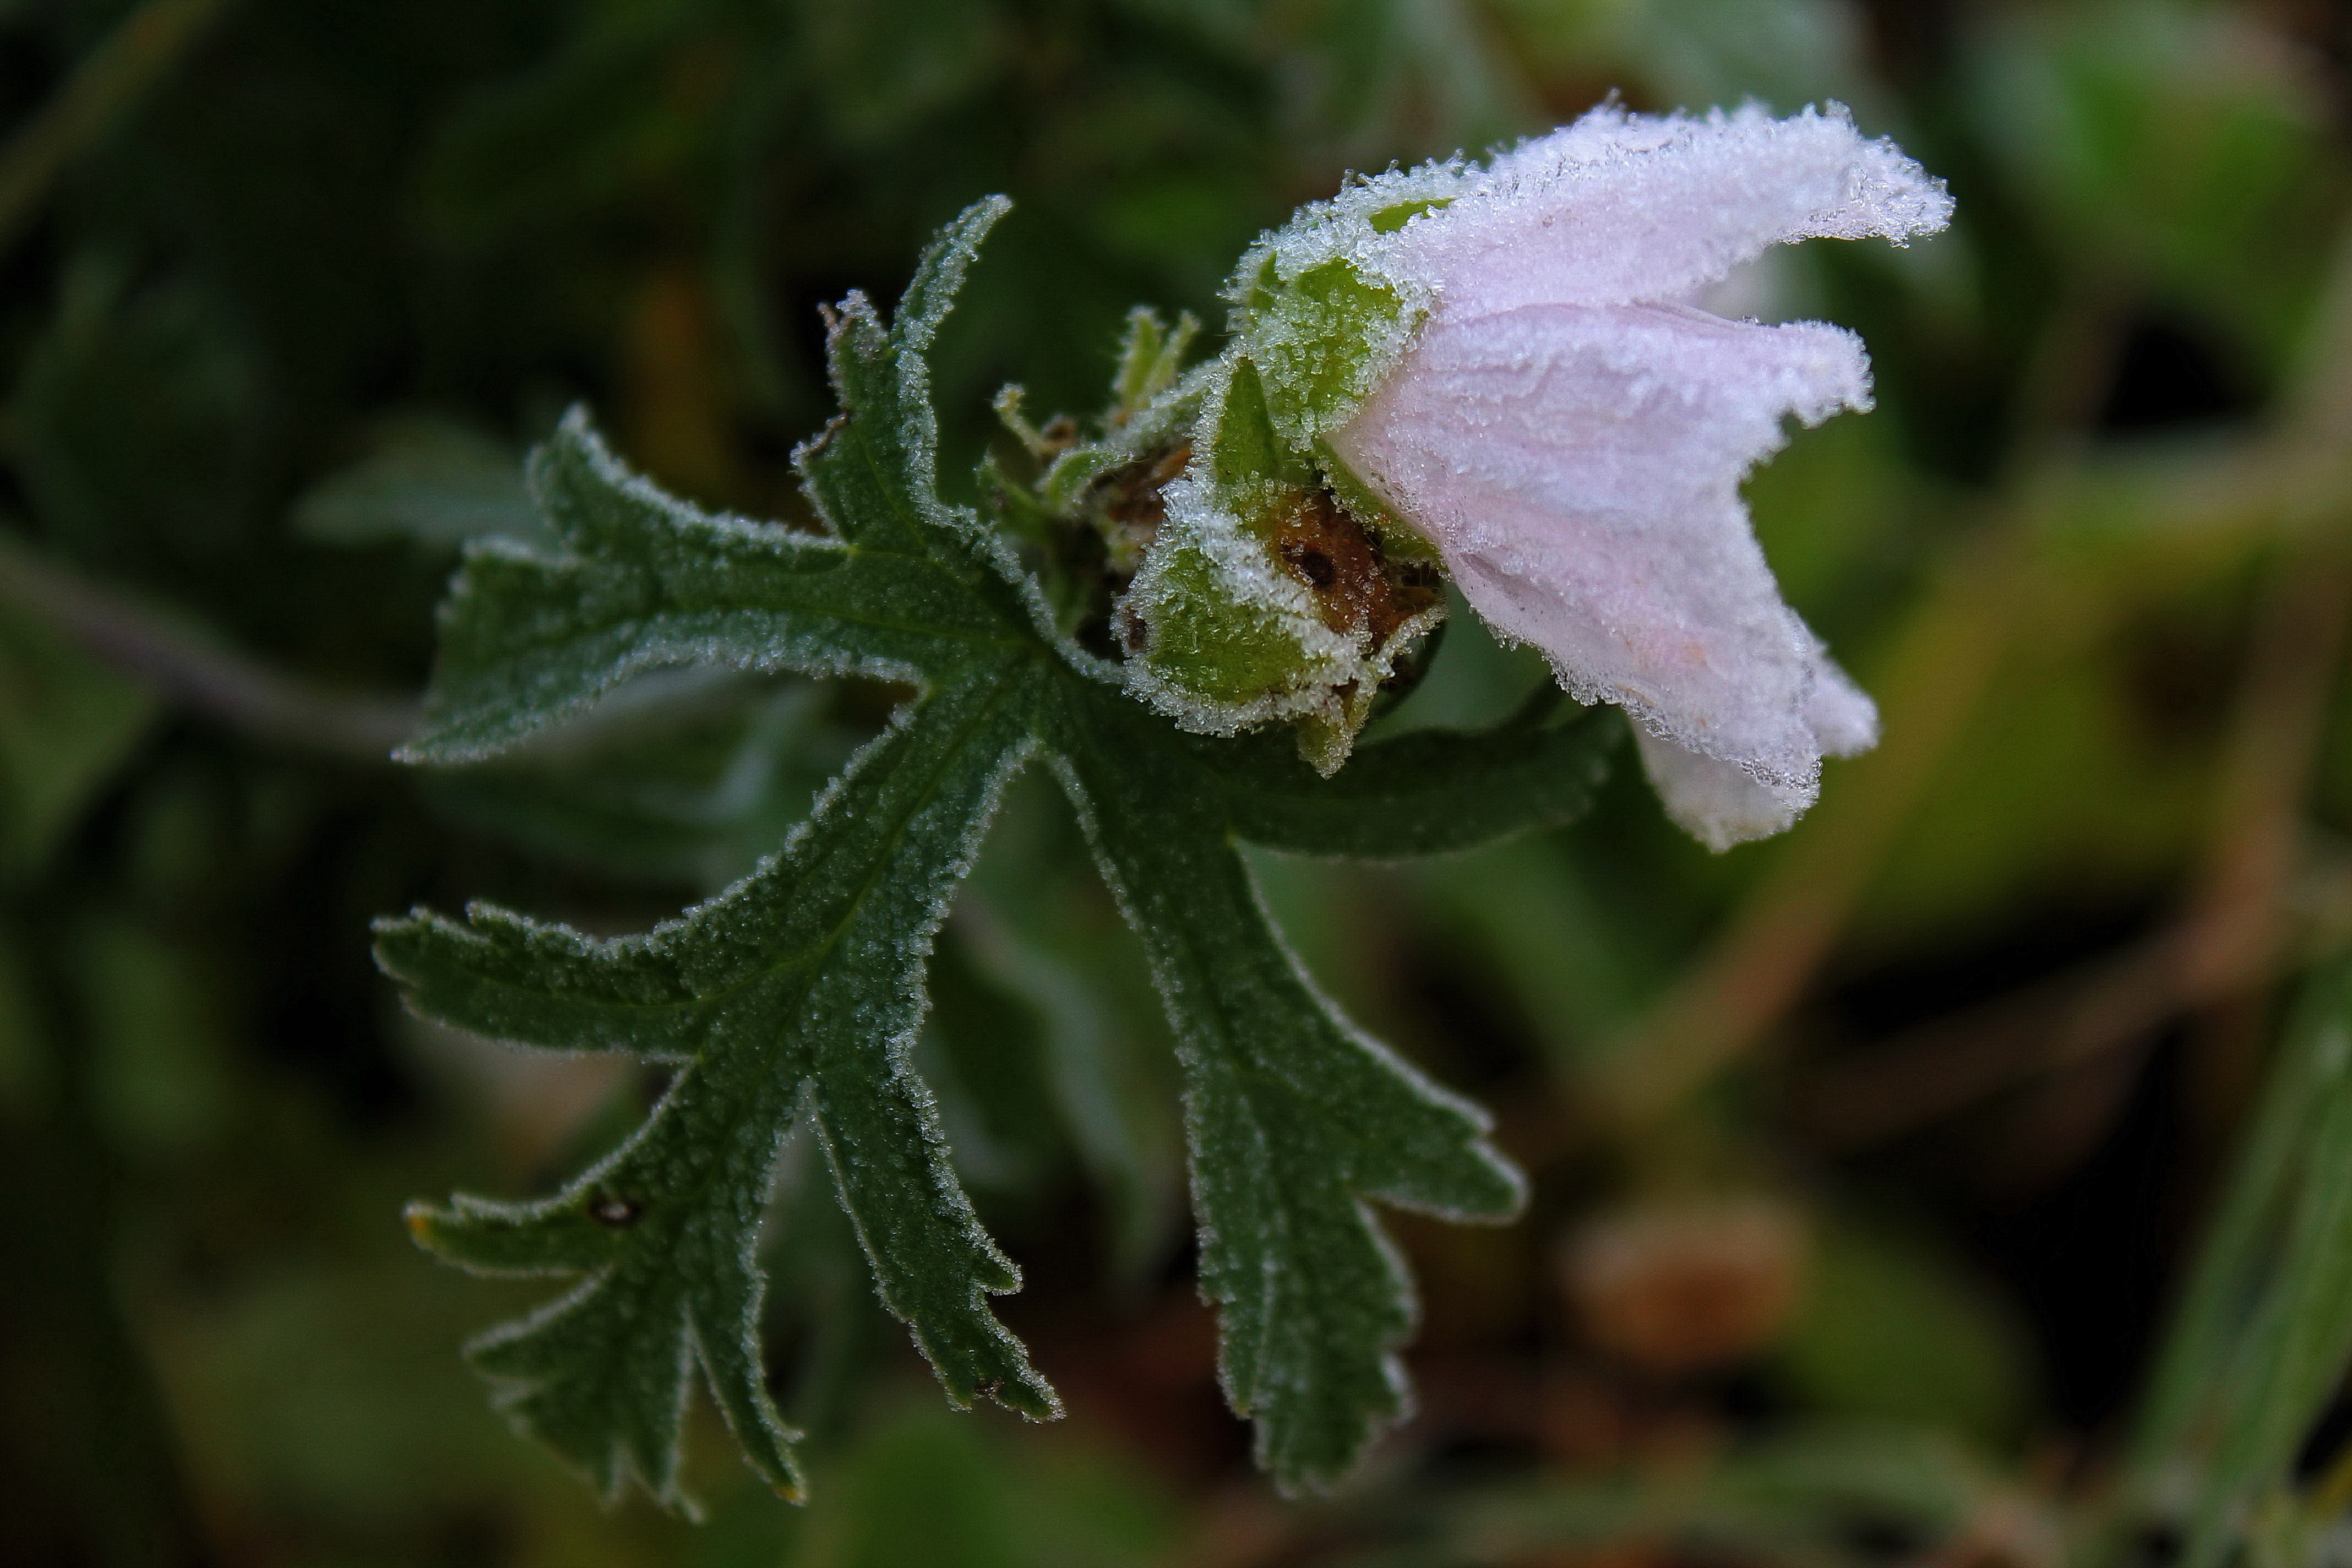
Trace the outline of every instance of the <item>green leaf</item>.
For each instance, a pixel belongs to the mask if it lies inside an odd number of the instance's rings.
[[[1299,853],[1371,859],[1390,859],[1468,849],[1528,830],[1563,823],[1582,814],[1606,772],[1609,755],[1623,737],[1623,726],[1611,711],[1581,712],[1568,723],[1549,722],[1566,703],[1559,689],[1547,685],[1505,723],[1475,735],[1444,729],[1412,731],[1362,748],[1349,764],[1327,781],[1303,766],[1288,767],[1297,748],[1280,749],[1285,737],[1262,734],[1230,742],[1199,741],[1194,753],[1201,765],[1223,775],[1237,833],[1257,844]],[[1251,763],[1246,776],[1235,764]]]
[[[1235,853],[1236,826],[1207,778],[1176,773],[1147,747],[1115,742],[1145,727],[1110,698],[1089,694],[1065,709],[1061,760],[1106,875],[1149,952],[1180,1043],[1204,1294],[1221,1307],[1220,1376],[1234,1408],[1256,1419],[1258,1460],[1286,1488],[1319,1488],[1342,1475],[1379,1427],[1402,1412],[1406,1385],[1391,1353],[1413,1324],[1410,1280],[1363,1204],[1368,1197],[1454,1218],[1509,1219],[1525,1197],[1519,1176],[1483,1141],[1488,1121],[1475,1108],[1443,1092],[1343,1018],[1317,991],[1271,926],[1247,868]]]
[[[648,670],[714,661],[750,670],[856,673],[901,679],[1003,637],[1003,626],[935,560],[885,536],[874,546],[701,513],[621,469],[576,410],[530,462],[532,492],[567,549],[551,559],[499,541],[474,545],[442,619],[442,650],[425,736],[405,750],[404,760],[448,763],[481,759],[536,731],[584,711],[596,699]]]
[[[584,710],[599,697],[647,670],[706,663],[765,671],[866,675],[915,681],[930,669],[1036,652],[1035,626],[1050,620],[1033,586],[1013,584],[1009,556],[968,512],[951,512],[935,496],[936,426],[922,358],[976,243],[1006,205],[999,198],[974,205],[929,250],[890,330],[862,296],[852,295],[832,321],[827,340],[845,413],[797,455],[805,488],[834,531],[828,536],[699,511],[623,468],[576,408],[530,463],[532,495],[565,546],[552,558],[497,540],[474,546],[446,605],[425,733],[401,753],[405,761],[448,763],[477,760]]]
[[[889,1308],[904,1321],[959,1405],[983,1394],[1035,1417],[1058,1413],[1053,1394],[985,1306],[984,1294],[1017,1289],[1019,1275],[981,1231],[950,1167],[934,1106],[907,1059],[921,1011],[920,963],[958,873],[971,857],[1002,781],[1027,747],[1033,687],[982,679],[930,693],[856,761],[782,855],[725,894],[646,937],[600,942],[478,906],[465,928],[428,916],[385,926],[380,957],[426,1015],[486,1034],[551,1047],[627,1050],[683,1064],[653,1117],[625,1146],[550,1201],[522,1205],[468,1202],[412,1213],[418,1238],[457,1261],[488,1271],[589,1271],[588,1281],[553,1310],[482,1341],[473,1352],[519,1422],[585,1468],[609,1495],[633,1474],[665,1500],[677,1496],[677,1420],[691,1367],[698,1362],[754,1468],[781,1489],[797,1489],[785,1432],[769,1399],[756,1339],[761,1288],[751,1257],[782,1136],[797,1123],[821,1142]]]
[[[1485,1141],[1487,1121],[1347,1022],[1316,990],[1271,926],[1237,846],[1244,838],[1315,853],[1400,854],[1458,847],[1580,812],[1612,731],[1531,710],[1488,735],[1417,734],[1367,747],[1341,778],[1325,784],[1280,742],[1186,736],[1124,694],[1115,670],[1057,637],[1040,595],[998,539],[938,499],[924,353],[981,237],[1004,208],[999,200],[969,210],[928,253],[892,324],[854,295],[832,321],[833,373],[845,411],[798,459],[825,534],[705,515],[624,470],[576,413],[532,462],[533,491],[563,544],[559,554],[489,543],[472,550],[450,600],[421,761],[468,761],[558,722],[646,669],[678,665],[888,676],[916,691],[771,859],[719,896],[642,936],[602,940],[480,906],[462,924],[424,911],[381,926],[379,960],[425,1016],[547,1049],[620,1051],[677,1066],[647,1122],[609,1157],[543,1202],[455,1201],[412,1211],[422,1243],[480,1271],[579,1276],[572,1292],[474,1349],[512,1415],[613,1493],[633,1479],[678,1501],[678,1430],[693,1381],[708,1382],[752,1465],[782,1489],[796,1487],[790,1434],[771,1402],[756,1329],[763,1282],[753,1252],[780,1150],[796,1129],[820,1144],[887,1306],[906,1322],[951,1397],[1051,1416],[1056,1398],[986,1303],[1020,1277],[980,1227],[950,1164],[937,1109],[912,1065],[929,946],[1009,777],[1032,758],[1050,763],[1149,955],[1180,1046],[1204,1292],[1223,1308],[1224,1384],[1281,1485],[1312,1488],[1341,1474],[1406,1397],[1393,1352],[1413,1322],[1410,1281],[1367,1206],[1372,1199],[1462,1218],[1507,1219],[1523,1195],[1518,1176]]]

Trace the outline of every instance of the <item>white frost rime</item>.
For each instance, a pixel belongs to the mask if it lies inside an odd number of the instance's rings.
[[[1864,140],[1840,106],[1777,121],[1755,105],[1703,118],[1640,116],[1609,105],[1475,169],[1385,176],[1349,195],[1348,208],[1370,213],[1385,181],[1453,186],[1446,202],[1348,250],[1365,270],[1428,307],[1400,359],[1326,439],[1332,454],[1437,548],[1471,605],[1504,636],[1535,644],[1579,700],[1620,704],[1637,721],[1647,770],[1675,819],[1717,849],[1784,829],[1817,795],[1821,757],[1864,751],[1876,741],[1876,711],[1780,596],[1738,489],[1748,470],[1782,446],[1787,416],[1807,424],[1871,405],[1868,360],[1859,338],[1831,324],[1733,322],[1692,308],[1689,299],[1772,245],[1816,237],[1904,238],[1942,227],[1951,208],[1942,186],[1887,142]]]

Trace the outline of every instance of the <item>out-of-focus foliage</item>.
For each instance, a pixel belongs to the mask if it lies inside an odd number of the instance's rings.
[[[0,1316],[0,1563],[542,1563],[1544,1562],[2161,1561],[2186,1543],[2304,1563],[2327,1554],[2344,1502],[2335,1141],[2321,1091],[2249,1124],[2263,1073],[2322,1070],[2336,979],[2284,1030],[2285,1000],[2352,935],[2352,698],[2344,682],[2352,295],[2345,264],[2347,18],[2326,1],[1847,0],[22,0],[0,10],[0,1191],[12,1222]],[[1192,1297],[1171,1047],[1145,968],[1052,788],[1016,787],[940,939],[921,1061],[966,1189],[1028,1284],[1000,1304],[1071,1410],[1059,1427],[947,1412],[874,1298],[825,1181],[790,1172],[774,1197],[765,1342],[783,1415],[807,1432],[812,1504],[795,1512],[750,1481],[695,1411],[699,1530],[633,1504],[607,1514],[487,1411],[453,1347],[531,1298],[430,1268],[397,1230],[402,1200],[455,1187],[537,1195],[618,1143],[662,1086],[635,1068],[511,1053],[404,1016],[364,951],[373,913],[485,897],[604,931],[641,930],[742,873],[891,709],[891,690],[755,680],[648,689],[496,764],[425,778],[382,761],[416,693],[456,538],[533,527],[500,469],[585,399],[625,458],[699,503],[802,519],[786,457],[829,413],[817,304],[898,292],[928,233],[987,191],[1017,202],[938,345],[944,489],[961,494],[1009,380],[1036,415],[1092,409],[1130,305],[1223,319],[1213,290],[1250,237],[1341,175],[1549,127],[1615,89],[1638,108],[1838,96],[1952,184],[1955,231],[1893,257],[1805,250],[1748,279],[1736,312],[1839,320],[1868,339],[1881,407],[1801,436],[1748,489],[1790,600],[1882,702],[1888,736],[1786,841],[1709,858],[1621,782],[1583,825],[1455,858],[1388,868],[1253,855],[1272,910],[1334,999],[1435,1077],[1491,1106],[1537,1196],[1512,1229],[1399,1228],[1422,1289],[1421,1411],[1335,1500],[1274,1503],[1215,1394],[1213,1326]],[[1750,1267],[1792,1271],[1788,1308],[1729,1363],[1665,1373],[1603,1348],[1564,1260],[1594,1222],[1760,1194],[1803,1219],[1786,1257],[1675,1262],[1643,1294],[1702,1322]],[[1542,676],[1462,617],[1390,731],[1499,720]],[[2221,1240],[2167,1358],[2153,1349],[2209,1215]]]

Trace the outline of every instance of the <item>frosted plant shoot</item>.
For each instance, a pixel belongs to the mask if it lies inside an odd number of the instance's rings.
[[[459,1029],[559,1050],[615,1052],[664,1065],[667,1087],[635,1132],[550,1197],[415,1205],[408,1223],[422,1246],[482,1273],[569,1277],[569,1291],[471,1349],[509,1416],[612,1495],[634,1485],[685,1509],[678,1443],[690,1394],[705,1387],[757,1472],[796,1493],[801,1466],[763,1356],[766,1216],[785,1142],[808,1140],[807,1180],[832,1184],[884,1304],[906,1325],[950,1398],[1050,1419],[1060,1399],[989,1303],[1022,1280],[967,1197],[916,1054],[931,945],[1012,776],[1040,763],[1058,783],[1153,971],[1180,1057],[1202,1294],[1219,1309],[1221,1383],[1286,1489],[1330,1484],[1410,1403],[1397,1350],[1414,1326],[1412,1285],[1372,1205],[1496,1224],[1519,1212],[1526,1183],[1486,1137],[1489,1121],[1344,1017],[1283,944],[1239,847],[1377,858],[1458,850],[1571,820],[1587,807],[1617,735],[1548,687],[1508,721],[1480,731],[1409,731],[1357,743],[1381,694],[1409,680],[1453,580],[1499,633],[1539,647],[1570,695],[1632,713],[1647,766],[1675,817],[1717,846],[1781,827],[1814,796],[1821,757],[1869,744],[1874,713],[1777,595],[1737,489],[1782,426],[1868,403],[1863,347],[1833,326],[1732,323],[1695,310],[1692,295],[1771,244],[1813,236],[1906,237],[1945,221],[1942,189],[1842,112],[1650,119],[1608,108],[1480,166],[1454,161],[1359,182],[1255,246],[1236,275],[1234,334],[1219,356],[1186,370],[1195,323],[1136,310],[1102,416],[1034,426],[1008,388],[978,510],[941,498],[928,354],[1002,199],[976,203],[929,249],[894,314],[855,294],[829,319],[828,356],[843,411],[795,456],[817,531],[705,514],[633,473],[576,412],[531,459],[535,541],[478,540],[446,604],[419,763],[478,762],[573,719],[635,676],[681,665],[884,679],[913,693],[749,876],[643,935],[603,939],[488,906],[383,921],[376,952],[418,1013]]]
[[[1782,445],[1785,416],[1808,424],[1870,404],[1868,360],[1858,337],[1823,322],[1768,326],[1710,316],[1692,300],[1770,246],[1815,237],[1905,238],[1941,228],[1951,208],[1942,186],[1885,141],[1864,140],[1840,106],[1777,121],[1754,105],[1702,118],[1641,116],[1610,105],[1479,166],[1453,161],[1360,181],[1259,242],[1235,276],[1234,342],[1206,378],[1191,467],[1167,494],[1170,525],[1137,582],[1129,620],[1141,635],[1136,687],[1185,727],[1217,733],[1279,716],[1302,721],[1318,765],[1336,769],[1403,646],[1436,612],[1384,619],[1330,615],[1292,538],[1319,479],[1387,563],[1406,567],[1433,551],[1471,606],[1506,638],[1534,644],[1579,701],[1619,704],[1635,720],[1643,763],[1673,817],[1717,849],[1784,829],[1815,797],[1822,757],[1867,750],[1877,734],[1874,709],[1780,598],[1738,490],[1749,468]]]

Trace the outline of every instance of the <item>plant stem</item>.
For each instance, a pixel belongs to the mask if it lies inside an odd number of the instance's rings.
[[[100,661],[152,686],[165,697],[257,739],[360,761],[381,763],[417,727],[420,709],[408,699],[334,693],[269,668],[58,563],[42,558],[5,531],[0,531],[0,604],[48,623]]]

